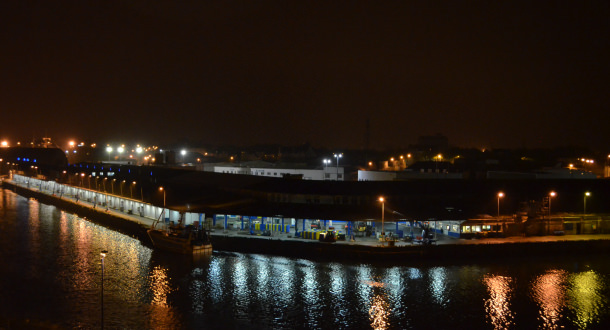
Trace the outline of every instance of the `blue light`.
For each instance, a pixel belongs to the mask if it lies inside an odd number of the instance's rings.
[[[18,156],[17,161],[20,161],[20,157],[19,158]]]
[[[35,159],[32,161],[35,163],[38,161]]]

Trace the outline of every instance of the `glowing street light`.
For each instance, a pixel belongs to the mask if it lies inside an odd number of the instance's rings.
[[[338,180],[338,171],[339,159],[343,157],[343,154],[341,153],[337,154],[332,155],[336,158],[337,162],[336,172],[337,176],[337,182]]]
[[[498,204],[497,209],[497,216],[499,219],[500,215],[500,199],[504,197],[504,193],[503,192],[499,192],[497,196],[497,202],[498,200],[497,206]]]
[[[327,166],[328,168],[328,166],[331,162],[331,160],[329,159],[323,159],[323,163],[326,169]]]
[[[165,216],[166,200],[166,193],[165,189],[161,186],[160,188],[159,186],[159,190],[163,192],[163,208],[162,215],[165,222]]]
[[[552,198],[556,196],[556,194],[553,190],[551,193],[550,191],[549,198],[549,216],[550,218],[551,210],[551,202]]]
[[[384,205],[385,201],[384,197],[379,197],[379,201],[381,202],[382,206],[382,221],[381,236],[384,237],[385,237],[384,226]]]
[[[587,196],[588,198],[591,194],[591,193],[587,191],[586,193],[585,191],[584,197],[584,201],[583,206],[584,204],[583,214],[586,214],[586,204]]]
[[[107,145],[106,150],[108,152],[109,162],[111,159],[111,154],[113,150],[114,149],[110,146],[108,146]]]

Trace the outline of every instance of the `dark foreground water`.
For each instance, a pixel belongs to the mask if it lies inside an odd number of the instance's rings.
[[[329,329],[465,329],[576,329],[607,328],[610,324],[610,258],[602,255],[562,258],[512,259],[500,256],[494,261],[469,260],[453,263],[406,262],[399,265],[375,265],[344,262],[317,262],[294,258],[216,252],[209,258],[201,260],[154,251],[135,240],[33,200],[29,200],[6,190],[0,190],[2,200],[0,215],[0,329],[45,328],[100,328],[102,319],[101,284],[102,273],[100,251],[108,250],[104,270],[104,327],[115,329],[258,329],[318,328]]]

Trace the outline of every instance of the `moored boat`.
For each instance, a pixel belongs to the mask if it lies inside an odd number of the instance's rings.
[[[150,229],[147,230],[148,235],[155,248],[175,253],[184,254],[212,254],[212,244],[210,240],[210,236],[208,231],[202,228],[198,228],[192,225],[184,226],[170,226],[166,229],[157,229],[156,225],[158,221],[154,222]]]

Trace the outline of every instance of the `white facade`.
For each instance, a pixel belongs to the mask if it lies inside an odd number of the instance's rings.
[[[343,181],[345,180],[344,167],[334,167],[330,166],[322,168],[313,169],[297,168],[262,167],[237,166],[231,165],[215,164],[212,166],[205,166],[206,171],[212,171],[216,173],[222,173],[237,174],[261,176],[282,178],[287,175],[302,175],[303,180],[320,180]]]

